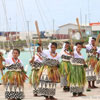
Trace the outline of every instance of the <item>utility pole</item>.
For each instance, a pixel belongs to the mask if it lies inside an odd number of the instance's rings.
[[[30,28],[30,21],[26,21],[27,23],[28,33],[26,37],[27,37],[30,42],[30,37],[29,39],[30,35],[30,32],[29,34]]]
[[[82,11],[80,7],[80,25],[82,25]]]
[[[55,20],[53,18],[53,35],[55,32],[54,33],[55,30]]]
[[[91,22],[90,11],[90,0],[88,0],[88,22],[90,23]]]

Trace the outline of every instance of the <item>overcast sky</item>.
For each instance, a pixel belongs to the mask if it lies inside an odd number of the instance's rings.
[[[99,22],[100,20],[100,11],[99,13],[100,7],[100,0],[4,0],[0,0],[0,30],[16,30],[16,25],[18,31],[27,31],[27,26],[26,21],[30,21],[30,29],[31,31],[35,31],[35,27],[34,22],[36,20],[38,21],[40,30],[49,30],[53,29],[53,19],[54,21],[55,29],[59,28],[58,27],[58,26],[69,23],[76,23],[76,17],[77,17],[81,18],[81,20],[82,24],[88,23],[90,19],[90,22]],[[80,16],[80,15],[83,16],[81,17]],[[87,18],[87,20],[84,19]],[[5,3],[3,2],[5,1]],[[87,2],[89,1],[89,3]],[[6,12],[5,10],[6,8]],[[81,14],[79,13],[81,12]],[[7,21],[6,19],[7,17]],[[8,25],[6,24],[8,23]],[[6,26],[7,25],[7,28]]]

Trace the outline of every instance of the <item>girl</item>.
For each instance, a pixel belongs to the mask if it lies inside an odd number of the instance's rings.
[[[66,91],[64,92],[69,91],[70,87],[69,88],[70,84],[68,83],[70,70],[71,63],[70,65],[70,60],[72,56],[70,48],[70,43],[69,42],[65,42],[63,46],[63,48],[61,52],[61,56],[62,60],[60,66],[60,72],[61,78],[60,79],[61,83],[61,87],[63,87],[63,90]]]
[[[43,63],[42,65],[43,61],[43,55],[41,46],[40,46],[38,47],[37,48],[37,52],[35,56],[33,56],[33,57],[30,61],[30,63],[32,67],[32,69],[29,79],[30,84],[32,85],[34,89],[33,92],[34,96],[37,96],[38,94],[39,89],[38,91],[39,79],[38,75],[39,71],[41,66],[42,68]]]
[[[46,100],[56,100],[56,98],[54,98],[54,97],[56,90],[56,82],[57,84],[60,80],[59,71],[58,72],[59,62],[59,56],[57,52],[56,51],[57,47],[57,43],[53,42],[53,44],[52,42],[50,46],[49,44],[50,49],[46,52],[45,53],[46,57],[45,55],[45,59],[43,63],[45,64],[43,65],[45,66],[41,67],[39,75],[40,79],[39,92],[40,94],[45,96]]]
[[[87,75],[88,87],[89,88],[98,88],[95,86],[96,76],[94,69],[95,71],[95,67],[97,63],[97,56],[96,58],[97,52],[97,48],[95,44],[96,44],[96,38],[91,38],[91,36],[89,41],[91,42],[87,45],[86,44],[86,48],[85,46],[87,53],[88,57],[87,61],[88,67],[86,70],[86,75],[87,73],[86,77]]]
[[[84,87],[86,82],[85,67],[85,62],[83,57],[80,51],[81,51],[82,48],[82,44],[81,43],[77,43],[76,50],[74,51],[73,58],[71,58],[71,62],[72,66],[70,68],[70,76],[69,80],[70,84],[71,85],[70,90],[73,94],[73,96],[85,96],[83,95]]]
[[[3,76],[3,71],[4,67],[3,62],[4,60],[3,55],[0,51],[0,68],[2,76]]]
[[[27,78],[26,74],[24,70],[22,62],[18,57],[20,56],[20,52],[19,49],[14,49],[12,52],[12,57],[4,60],[6,64],[7,65],[5,65],[8,70],[3,76],[2,78],[3,82],[3,83],[6,87],[5,98],[9,100],[20,100],[24,98],[24,83]]]

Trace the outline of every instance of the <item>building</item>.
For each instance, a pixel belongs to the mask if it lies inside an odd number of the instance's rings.
[[[66,36],[67,39],[71,37],[69,36],[72,36],[73,34],[73,36],[77,34],[79,34],[78,29],[78,25],[70,23],[68,24],[64,24],[66,25],[59,26],[59,28],[56,32],[56,34],[60,34],[59,35],[63,37],[61,38],[65,38]],[[92,28],[91,30],[91,26],[80,26],[82,35],[83,35],[83,37],[87,36],[87,34],[91,34]],[[79,38],[81,37],[78,35],[76,35],[80,37]]]
[[[20,32],[4,32],[5,36],[6,36],[6,40],[16,41],[20,39]]]
[[[88,24],[92,27],[92,33],[95,38],[100,32],[100,22],[96,22],[98,23],[92,23]]]
[[[20,39],[20,33],[18,32],[0,32],[0,41],[5,41],[10,40],[15,41]]]

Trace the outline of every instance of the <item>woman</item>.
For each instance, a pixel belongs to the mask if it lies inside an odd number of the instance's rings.
[[[81,53],[82,45],[81,43],[77,43],[76,50],[74,51],[73,58],[71,58],[71,62],[72,66],[70,68],[70,76],[69,80],[70,84],[70,90],[73,94],[74,98],[76,96],[85,96],[83,93],[85,84],[86,82],[85,67],[87,67],[85,64],[84,58],[83,57]]]
[[[41,46],[40,46],[38,47],[37,48],[37,52],[35,56],[33,56],[33,57],[30,61],[30,63],[32,67],[32,69],[29,79],[30,84],[32,85],[34,89],[33,92],[34,96],[37,96],[38,95],[38,91],[39,79],[38,75],[39,71],[43,64],[42,65],[43,61],[43,55]]]
[[[3,77],[3,73],[4,67],[3,62],[4,60],[3,55],[0,51],[0,70]]]
[[[100,82],[100,48],[98,48],[97,51],[97,59],[98,61],[96,65],[95,66],[95,70],[94,70],[96,74],[97,78],[96,79],[96,83],[99,84]]]
[[[96,77],[95,70],[94,72],[95,68],[95,67],[97,63],[97,56],[96,58],[97,52],[97,48],[95,44],[96,44],[96,38],[91,37],[93,38],[91,38],[90,36],[89,43],[89,44],[85,46],[88,57],[87,60],[88,68],[86,70],[86,74],[88,83],[88,87],[89,89],[92,88],[97,88],[95,85]]]
[[[20,50],[18,49],[13,49],[12,54],[12,58],[9,58],[4,60],[6,64],[7,65],[5,65],[8,70],[3,76],[2,78],[3,82],[3,83],[6,87],[5,98],[9,100],[20,100],[24,98],[24,83],[27,78],[26,74],[23,67],[22,61],[18,58],[20,55]]]
[[[63,46],[63,48],[61,52],[61,58],[62,60],[60,66],[60,72],[61,78],[60,79],[61,83],[61,87],[63,87],[64,92],[69,91],[70,87],[70,84],[68,83],[70,70],[71,63],[70,65],[70,60],[72,56],[70,47],[70,43],[69,42],[65,42]]]
[[[57,84],[60,80],[59,71],[58,72],[59,62],[59,56],[57,52],[56,51],[57,47],[57,43],[53,42],[52,44],[51,42],[50,48],[46,53],[45,51],[46,54],[45,59],[43,63],[45,64],[43,65],[45,66],[41,67],[39,74],[40,79],[39,92],[41,95],[45,96],[46,100],[56,100],[56,98],[54,98],[54,97],[56,90],[56,82]]]

